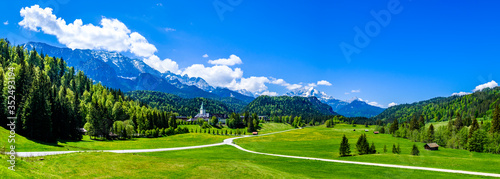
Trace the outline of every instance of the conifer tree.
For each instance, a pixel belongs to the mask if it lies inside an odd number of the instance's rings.
[[[490,131],[491,133],[495,133],[500,132],[500,105],[498,104],[497,104],[493,111],[492,118],[491,126]]]
[[[346,137],[344,133],[341,144],[340,145],[340,153],[339,151],[340,156],[349,156],[350,154],[350,145],[347,138]]]
[[[413,144],[413,146],[411,154],[417,156],[420,154],[420,153],[417,146],[415,145],[417,144]]]

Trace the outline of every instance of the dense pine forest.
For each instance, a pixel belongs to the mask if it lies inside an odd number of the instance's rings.
[[[461,149],[478,152],[484,152],[500,154],[500,86],[493,89],[487,89],[463,96],[454,96],[446,98],[436,98],[429,100],[410,104],[400,105],[387,109],[383,113],[376,117],[378,128],[382,133],[389,133],[397,137],[407,138],[413,141],[432,143],[433,141],[443,147]],[[445,121],[446,125],[434,126],[433,124],[427,125],[426,124],[434,121],[438,122]],[[383,121],[392,121],[392,123],[386,123],[385,126]]]
[[[171,128],[176,128],[176,114],[152,108],[137,101],[133,101],[124,95],[120,90],[110,89],[98,83],[96,84],[81,71],[76,72],[73,67],[68,67],[63,59],[45,55],[34,50],[28,51],[19,46],[11,46],[8,40],[0,39],[0,88],[3,89],[0,98],[0,120],[3,127],[10,123],[7,117],[18,117],[11,122],[15,122],[15,132],[29,138],[45,142],[54,142],[58,140],[81,140],[82,134],[79,129],[84,127],[89,130],[88,134],[95,138],[107,138],[113,133],[122,137],[132,134],[137,131],[154,130]]]
[[[467,95],[462,96],[440,97],[411,104],[404,104],[391,107],[372,119],[379,120],[388,121],[390,122],[397,118],[399,122],[410,121],[415,115],[418,119],[421,115],[427,121],[447,121],[456,117],[457,114],[469,120],[473,117],[478,118],[487,117],[491,116],[494,106],[499,104],[500,96],[500,86],[493,89],[486,89]]]
[[[181,115],[194,117],[199,111],[200,106],[203,102],[205,108],[209,113],[216,114],[229,114],[233,112],[237,113],[245,106],[242,104],[238,104],[228,105],[224,102],[218,100],[205,98],[182,98],[176,95],[161,92],[151,91],[131,91],[124,94],[134,100],[138,100],[160,110],[167,111],[172,111]],[[230,99],[225,100],[229,101]]]
[[[272,116],[298,116],[303,118],[304,122],[308,123],[312,120],[317,121],[324,121],[338,115],[337,113],[333,112],[332,107],[319,101],[316,97],[311,97],[307,98],[294,96],[296,97],[282,96],[275,97],[265,96],[260,96],[253,101],[244,108],[244,111],[247,111],[251,113],[256,113],[260,115]]]

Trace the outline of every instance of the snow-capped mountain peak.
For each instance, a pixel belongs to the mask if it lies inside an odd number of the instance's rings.
[[[329,99],[333,99],[333,97],[328,95],[324,92],[321,92],[314,88],[315,87],[311,87],[309,88],[302,88],[294,90],[291,91],[285,94],[287,96],[297,96],[306,97],[310,97],[314,96],[320,99],[325,99],[325,100]]]

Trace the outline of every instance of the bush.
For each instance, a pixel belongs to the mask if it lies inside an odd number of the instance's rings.
[[[201,126],[202,129],[210,128],[211,126],[207,123],[209,122],[203,122],[203,124]]]
[[[417,146],[415,145],[417,144],[413,144],[413,148],[411,154],[417,156],[419,156],[419,152],[420,153]]]

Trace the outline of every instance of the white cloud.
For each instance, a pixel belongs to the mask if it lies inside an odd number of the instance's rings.
[[[498,85],[493,79],[492,81],[481,85],[476,86],[476,87],[473,91],[473,92],[482,91],[484,89],[489,88],[493,88],[498,86]]]
[[[286,87],[289,90],[293,90],[298,89],[303,87],[302,85],[298,84],[292,84],[288,83],[282,79],[278,79],[272,78],[271,79],[270,83],[275,84]]]
[[[136,55],[142,57],[150,57],[154,55],[154,54],[157,50],[155,46],[149,43],[148,42],[143,36],[136,32],[134,32],[130,34],[130,51]]]
[[[390,107],[398,105],[397,103],[393,102],[392,102],[388,104],[388,107]]]
[[[232,83],[233,80],[242,78],[243,74],[243,71],[239,68],[231,69],[230,67],[226,66],[220,66],[206,67],[202,64],[194,64],[189,67],[186,68],[182,73],[182,75],[187,75],[191,77],[199,77],[203,78],[206,82],[213,86],[223,87],[227,87],[228,85]]]
[[[8,25],[9,23],[10,22],[6,21],[2,23],[5,25]]]
[[[118,20],[102,17],[99,27],[92,24],[83,24],[82,19],[77,19],[72,23],[67,24],[65,20],[54,15],[51,8],[40,8],[38,4],[33,6],[23,8],[19,11],[24,20],[19,22],[19,25],[27,29],[38,32],[41,30],[43,33],[56,36],[59,42],[72,49],[81,49],[104,50],[122,52],[130,52],[139,57],[143,57],[145,63],[149,65],[153,68],[161,72],[170,71],[175,73],[179,73],[179,68],[176,62],[169,59],[162,60],[154,54],[157,52],[157,48],[148,42],[144,36],[136,32],[131,32],[125,24]]]
[[[346,92],[343,94],[348,95],[351,93]]]
[[[233,54],[234,55],[229,55],[231,56],[227,59],[222,58],[217,60],[209,60],[208,63],[215,65],[221,65],[232,66],[238,64],[242,64],[242,60],[237,56]]]
[[[172,28],[171,28],[167,27],[163,29],[167,32],[172,32],[177,30]]]
[[[383,105],[379,104],[376,102],[371,102],[365,101],[369,103],[367,104],[374,106],[383,108]]]
[[[331,86],[333,85],[329,82],[325,80],[320,80],[322,81],[318,81],[317,84],[318,85]]]
[[[360,90],[351,90],[351,93],[360,93],[362,91]]]
[[[265,91],[263,92],[257,95],[259,95],[259,96],[263,95],[272,96],[276,96],[280,95],[276,92]]]
[[[179,74],[180,73],[178,65],[176,62],[169,59],[160,60],[160,58],[155,55],[152,56],[148,58],[144,58],[143,62],[162,73],[169,71],[173,73]]]
[[[315,83],[310,83],[306,86],[311,87],[316,87],[318,85]]]
[[[161,3],[157,3],[156,5],[161,7],[162,6],[164,5]]]
[[[265,84],[265,83],[269,83],[271,81],[266,77],[257,77],[253,76],[249,78],[242,78],[239,80],[234,80],[227,86],[229,89],[236,90],[240,90],[244,89],[253,93],[260,92],[267,90],[268,88]]]
[[[462,96],[467,95],[472,93],[466,92],[460,92],[458,93],[454,93],[450,96]]]
[[[209,56],[208,54],[205,54],[201,57],[206,58],[210,57]]]
[[[289,85],[285,87],[289,90],[293,90],[297,89],[302,88],[302,85],[298,84],[289,84]]]

